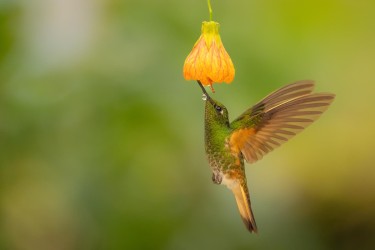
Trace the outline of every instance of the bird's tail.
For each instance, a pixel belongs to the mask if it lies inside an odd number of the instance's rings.
[[[251,207],[249,192],[247,187],[246,182],[238,182],[238,183],[232,186],[231,189],[235,197],[240,214],[243,221],[247,229],[252,233],[254,232],[257,233],[257,228],[253,213]]]

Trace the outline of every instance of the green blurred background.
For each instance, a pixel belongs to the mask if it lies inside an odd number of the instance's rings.
[[[303,79],[312,79],[317,82],[316,91],[334,92],[337,96],[335,102],[319,121],[301,134],[257,163],[246,168],[253,206],[260,233],[251,236],[242,224],[231,192],[223,186],[213,185],[204,152],[203,137],[203,103],[197,83],[185,81],[182,76],[183,62],[200,33],[201,22],[208,19],[206,1],[86,0],[0,0],[0,249],[218,249],[375,249],[375,166],[374,161],[375,115],[374,81],[375,63],[375,1],[353,1],[326,0],[304,1],[212,1],[215,20],[221,23],[222,39],[236,67],[236,79],[231,85],[215,85],[215,98],[227,105],[232,119],[267,94],[287,83]]]

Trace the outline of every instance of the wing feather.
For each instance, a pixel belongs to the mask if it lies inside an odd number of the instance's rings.
[[[335,95],[328,93],[312,93],[314,85],[312,81],[301,81],[286,86],[270,94],[244,113],[230,124],[234,130],[229,140],[231,147],[236,147],[244,156],[247,162],[251,163],[255,162],[296,135],[320,117],[322,113],[326,110],[334,99]],[[249,129],[253,130],[249,134]]]

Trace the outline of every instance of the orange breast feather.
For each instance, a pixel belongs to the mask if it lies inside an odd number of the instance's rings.
[[[244,146],[244,145],[249,138],[251,136],[255,134],[255,129],[253,128],[247,128],[245,129],[241,129],[237,131],[233,132],[233,133],[230,138],[230,144],[232,151],[236,152],[234,153],[239,153],[239,152]]]

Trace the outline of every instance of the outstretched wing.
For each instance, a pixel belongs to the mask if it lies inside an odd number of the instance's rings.
[[[266,154],[287,141],[319,118],[322,113],[329,107],[335,96],[334,94],[326,93],[311,93],[315,84],[311,81],[301,81],[286,86],[272,93],[246,111],[231,123],[233,131],[229,139],[230,146],[236,150],[242,152],[247,162],[252,163],[260,159]]]

